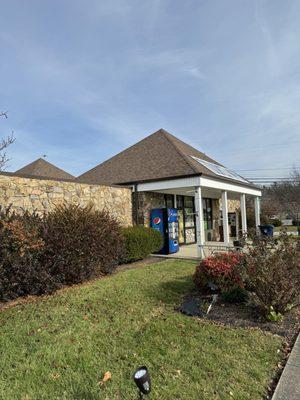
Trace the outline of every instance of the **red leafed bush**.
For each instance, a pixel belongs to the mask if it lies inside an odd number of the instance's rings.
[[[202,291],[206,289],[209,282],[213,283],[218,286],[221,293],[227,293],[238,288],[242,289],[244,288],[243,271],[243,255],[238,253],[229,252],[227,253],[221,253],[214,256],[211,256],[201,261],[201,263],[196,267],[196,271],[194,275],[194,280],[196,287]]]

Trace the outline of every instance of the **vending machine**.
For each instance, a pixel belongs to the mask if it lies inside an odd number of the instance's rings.
[[[164,244],[158,253],[163,254],[170,254],[175,253],[179,250],[178,233],[178,218],[177,209],[171,208],[161,208],[157,209],[152,209],[150,216],[150,226],[154,229],[158,230],[162,235],[164,239]]]

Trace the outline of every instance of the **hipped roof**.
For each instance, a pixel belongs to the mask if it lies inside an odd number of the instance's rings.
[[[217,165],[221,164],[200,151],[172,135],[163,129],[159,130],[118,154],[81,175],[76,179],[81,182],[115,184],[128,184],[156,180],[160,180],[193,175],[204,175],[238,183],[237,180],[219,176],[192,158],[191,156],[210,162]],[[253,186],[250,182],[241,184],[248,186]]]
[[[73,180],[75,177],[65,171],[42,158],[40,158],[14,172],[19,175],[24,175],[28,176],[49,178]]]

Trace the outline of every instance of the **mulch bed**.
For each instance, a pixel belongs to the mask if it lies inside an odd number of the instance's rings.
[[[296,306],[289,312],[285,316],[282,322],[270,322],[263,320],[255,309],[242,304],[229,304],[218,301],[213,306],[209,314],[203,313],[203,315],[193,315],[225,325],[235,327],[254,328],[258,328],[264,331],[267,331],[284,337],[287,343],[292,344],[295,340],[300,330],[300,306]],[[206,298],[201,296],[197,293],[192,293],[186,298],[185,298],[183,303],[179,310],[188,315],[192,315],[184,311],[190,306],[188,305],[199,304],[201,310],[201,302],[207,302]]]
[[[216,304],[213,308],[210,314],[208,314],[207,319],[223,323],[224,324],[239,327],[253,327],[279,335],[284,337],[287,342],[294,342],[300,329],[300,307],[298,306],[294,308],[289,312],[286,315],[282,322],[273,322],[263,321],[255,311],[241,305],[225,304],[227,305],[220,304]]]

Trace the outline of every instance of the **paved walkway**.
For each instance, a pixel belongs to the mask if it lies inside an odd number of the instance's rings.
[[[197,252],[197,244],[195,243],[196,244],[182,245],[181,244],[179,251],[176,253],[166,255],[154,254],[153,256],[157,257],[170,258],[179,259],[198,260],[199,258]],[[210,256],[210,255],[220,251],[223,249],[224,252],[227,248],[224,243],[220,242],[207,242],[204,246],[204,250],[205,256]]]
[[[292,351],[289,357],[274,394],[272,400],[300,400],[300,334],[299,334]]]
[[[181,245],[178,252],[176,253],[166,255],[156,254],[153,256],[158,257],[166,258],[181,259],[193,259],[197,260],[198,259],[197,250],[197,244],[191,244],[189,245]]]

